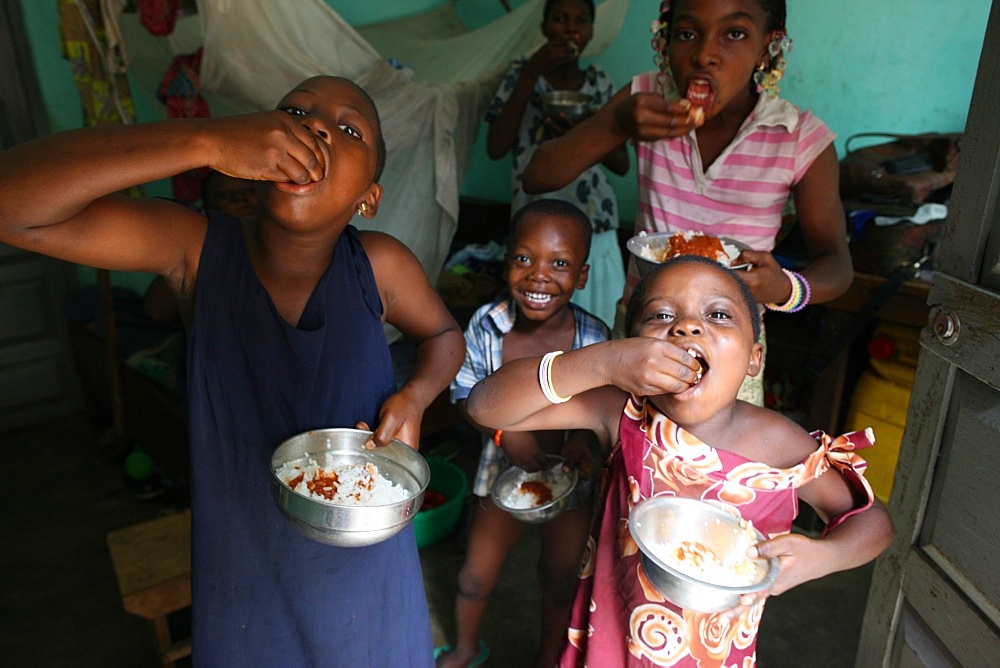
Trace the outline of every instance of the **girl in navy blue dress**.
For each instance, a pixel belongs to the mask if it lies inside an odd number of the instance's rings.
[[[423,411],[456,374],[464,354],[464,338],[409,249],[385,234],[358,231],[348,223],[354,215],[374,217],[382,195],[378,180],[386,156],[378,116],[372,100],[351,81],[326,76],[309,79],[287,94],[274,111],[215,119],[190,119],[78,130],[36,140],[0,153],[0,241],[74,262],[113,270],[154,272],[164,276],[179,300],[187,329],[186,393],[190,420],[192,520],[193,658],[203,665],[432,666],[431,634],[421,572],[412,528],[369,548],[336,548],[304,538],[283,517],[270,496],[270,454],[283,439],[310,429],[374,424],[376,446],[397,438],[416,447]],[[257,180],[259,215],[241,220],[221,214],[204,214],[168,200],[133,200],[116,192],[205,165],[236,177]],[[390,322],[416,343],[417,356],[411,377],[397,390],[382,323]]]

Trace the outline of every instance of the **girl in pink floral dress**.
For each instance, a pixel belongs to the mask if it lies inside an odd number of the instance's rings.
[[[524,358],[505,365],[474,388],[466,405],[477,423],[506,430],[590,428],[610,450],[601,477],[601,506],[581,572],[581,579],[561,666],[753,666],[755,661],[756,636],[766,597],[828,574],[865,564],[886,549],[894,534],[890,519],[862,476],[866,464],[853,450],[873,444],[870,430],[832,439],[822,434],[810,434],[782,415],[735,399],[744,376],[758,373],[762,354],[759,342],[759,313],[750,291],[735,274],[715,262],[684,255],[665,264],[638,287],[629,304],[627,325],[632,337],[538,358]],[[769,539],[751,548],[748,557],[778,557],[782,568],[771,591],[745,596],[733,610],[709,614],[683,609],[666,600],[647,580],[628,529],[628,513],[636,503],[657,496],[679,496],[724,504],[755,524]],[[801,498],[828,524],[820,539],[789,533]]]

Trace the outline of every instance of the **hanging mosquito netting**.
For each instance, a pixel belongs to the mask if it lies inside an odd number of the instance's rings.
[[[171,59],[203,49],[200,67],[200,90],[214,116],[272,108],[294,85],[315,74],[332,74],[352,78],[372,96],[380,112],[389,157],[381,181],[385,193],[376,219],[355,218],[360,228],[383,230],[399,239],[415,253],[432,281],[436,281],[447,257],[457,224],[459,193],[482,117],[511,59],[533,52],[543,43],[540,28],[544,0],[529,0],[481,27],[470,30],[461,19],[454,0],[418,15],[354,28],[322,0],[197,0],[197,13],[181,18],[167,37],[152,37],[133,15],[109,16],[107,8],[125,0],[101,0],[106,23],[110,17],[128,71],[136,90],[151,106],[161,106],[154,96]],[[594,35],[583,56],[596,56],[609,46],[621,28],[629,0],[605,0],[598,4]]]

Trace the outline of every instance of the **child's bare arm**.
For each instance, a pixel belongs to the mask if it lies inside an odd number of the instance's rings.
[[[781,571],[770,594],[778,595],[800,584],[832,573],[857,567],[870,562],[887,548],[895,536],[895,530],[885,508],[877,498],[873,505],[866,510],[850,517],[822,538],[816,539],[793,533],[777,537],[756,546],[757,553],[761,558],[778,557],[781,562]],[[828,471],[824,476],[840,476],[835,471]]]
[[[846,236],[844,212],[839,193],[839,164],[835,150],[832,144],[817,158],[793,191],[798,223],[802,230],[809,249],[810,262],[802,272],[810,283],[812,295],[811,301],[815,303],[827,302],[843,294],[851,284],[853,277],[853,269]]]
[[[601,159],[602,164],[613,173],[620,176],[627,174],[630,166],[630,158],[626,143],[622,143]]]
[[[817,158],[793,191],[798,224],[802,230],[808,246],[810,261],[802,273],[810,283],[812,303],[822,303],[836,298],[849,288],[853,275],[852,265],[846,238],[846,230],[842,204],[839,198],[839,166],[834,148],[832,144]],[[786,303],[793,288],[777,262],[769,252],[744,251],[739,261],[751,262],[755,265],[752,271],[740,274],[760,303]]]
[[[524,172],[522,186],[527,193],[542,193],[557,190],[570,183],[583,172],[604,159],[625,143],[629,137],[616,130],[614,108],[628,97],[628,87],[622,89],[604,106],[593,115],[561,136],[546,141],[537,148]]]
[[[382,233],[364,232],[361,238],[372,265],[384,309],[384,320],[399,329],[417,347],[414,365],[410,376],[400,389],[382,405],[374,439],[376,445],[383,445],[394,437],[416,448],[419,443],[421,417],[424,411],[457,374],[465,354],[465,341],[459,326],[429,282],[421,265],[412,252],[396,239]]]
[[[552,364],[552,385],[558,396],[574,396],[569,402],[551,405],[540,389],[538,373],[540,357],[529,357],[510,361],[474,386],[465,406],[478,424],[501,429],[532,430],[578,428],[594,430],[602,444],[616,432],[625,392],[648,395],[682,391],[694,383],[699,366],[687,352],[669,342],[647,337],[638,337],[592,344],[560,355]]]
[[[490,122],[487,137],[487,153],[494,160],[501,158],[511,150],[517,137],[525,109],[530,100],[538,78],[555,67],[574,58],[575,54],[565,41],[563,42],[548,42],[538,49],[525,63],[510,95],[494,119]]]
[[[176,204],[152,200],[138,200],[114,194],[130,187],[177,174],[192,168],[209,166],[233,175],[258,179],[307,181],[322,175],[328,150],[305,128],[284,112],[275,111],[222,119],[184,119],[124,126],[101,126],[52,135],[0,152],[0,241],[77,263],[112,269],[169,273],[182,263],[197,263],[197,253],[204,235],[204,217]]]
[[[543,442],[545,435],[549,436],[550,444],[552,434],[557,433],[560,439],[563,432],[551,432],[547,433],[535,431],[503,431],[500,436],[500,445],[508,459],[512,464],[527,471],[532,472],[546,469],[548,465],[547,454],[558,454],[558,452],[547,452]]]
[[[630,94],[630,86],[625,86],[592,117],[584,121],[562,136],[543,143],[535,152],[524,173],[523,186],[526,192],[533,193],[549,192],[565,186],[586,169],[604,160],[628,141],[653,141],[685,134],[701,124],[702,120],[685,101],[666,100],[660,95],[649,93]]]
[[[532,67],[529,61],[522,70],[520,75],[510,95],[497,114],[489,124],[487,136],[487,153],[491,159],[497,160],[508,154],[513,146],[517,137],[524,112],[530,100],[534,86],[540,74],[537,70]]]
[[[816,579],[831,573],[856,567],[869,562],[887,548],[894,535],[894,529],[885,509],[877,499],[870,508],[849,517],[820,539],[814,539],[798,534],[786,534],[757,545],[760,556],[777,557],[781,559],[781,572],[771,593],[779,594],[806,581]],[[859,500],[844,476],[836,468],[830,468],[816,479],[798,489],[799,500],[811,506],[825,523],[842,516],[857,508]],[[767,429],[757,429],[757,433],[768,433],[771,447],[779,458],[778,465],[784,467],[801,461],[817,447],[817,441],[796,425],[781,429],[770,428],[776,424],[790,425],[788,420],[773,420]]]

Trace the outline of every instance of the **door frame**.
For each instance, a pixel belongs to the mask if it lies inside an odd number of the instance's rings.
[[[994,222],[1000,199],[1000,124],[995,123],[995,111],[1000,105],[1000,3],[992,3],[965,132],[961,146],[961,157],[940,252],[938,270],[927,302],[931,307],[928,326],[921,331],[921,350],[889,507],[898,537],[876,563],[856,661],[857,666],[889,665],[898,659],[899,639],[913,619],[905,609],[904,600],[935,599],[926,606],[941,611],[931,622],[937,636],[951,638],[959,653],[948,658],[964,665],[987,665],[997,657],[981,656],[982,638],[990,637],[989,623],[998,624],[998,619],[986,620],[980,610],[996,610],[997,601],[973,601],[975,609],[961,594],[951,588],[934,586],[944,578],[960,579],[960,574],[948,573],[946,561],[930,549],[922,549],[922,532],[926,519],[935,512],[932,499],[934,475],[952,405],[950,401],[959,373],[967,374],[1000,392],[1000,364],[988,354],[997,347],[995,333],[1000,331],[1000,314],[991,312],[984,294],[1000,291],[1000,225]],[[958,326],[957,335],[949,335],[948,327]]]

